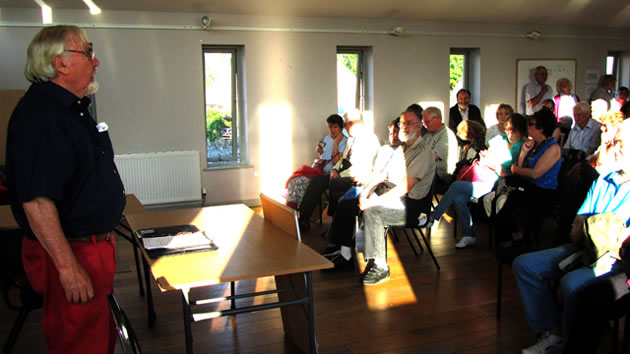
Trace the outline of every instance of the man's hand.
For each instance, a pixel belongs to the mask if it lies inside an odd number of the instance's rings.
[[[65,237],[61,227],[56,206],[52,200],[42,197],[38,197],[23,204],[24,210],[29,224],[39,242],[51,258],[59,274],[60,283],[64,289],[67,301],[73,303],[85,303],[91,300],[94,296],[94,291],[93,286],[88,274],[78,262],[68,241]]]
[[[321,144],[318,144],[316,148],[316,151],[318,155],[321,155],[323,153],[323,149]]]
[[[80,264],[77,263],[72,269],[62,270],[59,271],[60,282],[65,291],[66,298],[68,302],[77,304],[79,303],[84,304],[91,300],[94,296],[94,292],[93,285],[87,273]]]
[[[570,237],[573,243],[576,244],[580,243],[584,237],[583,226],[586,219],[585,216],[581,215],[576,215],[572,224],[572,227],[570,233]]]

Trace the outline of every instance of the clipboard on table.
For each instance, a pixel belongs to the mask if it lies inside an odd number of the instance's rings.
[[[136,232],[143,246],[150,258],[157,258],[168,255],[175,255],[193,252],[218,250],[218,248],[214,242],[205,233],[193,225],[177,225],[171,226],[136,230]]]

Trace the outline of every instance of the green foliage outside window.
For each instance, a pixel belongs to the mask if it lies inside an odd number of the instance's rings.
[[[338,54],[337,56],[337,60],[342,62],[344,66],[350,70],[355,76],[357,75],[358,61],[359,54]]]
[[[462,78],[464,73],[464,55],[450,55],[450,81],[449,83],[450,87],[451,92],[457,84]]]
[[[224,113],[218,110],[208,109],[206,115],[206,135],[210,142],[215,141],[221,138],[222,134],[223,128],[227,126],[224,119],[225,115]]]

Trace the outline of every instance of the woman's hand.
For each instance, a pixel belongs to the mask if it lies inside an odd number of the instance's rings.
[[[535,145],[535,141],[531,138],[524,142],[521,149],[521,153],[525,153],[526,154],[530,151],[532,150]]]
[[[337,170],[333,169],[334,170],[331,170],[330,174],[330,178],[331,180],[339,177]]]

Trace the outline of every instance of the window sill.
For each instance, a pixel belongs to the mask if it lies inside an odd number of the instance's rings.
[[[239,169],[252,168],[255,166],[248,164],[226,164],[224,165],[220,165],[210,166],[203,169],[205,171],[215,171],[231,169]]]

